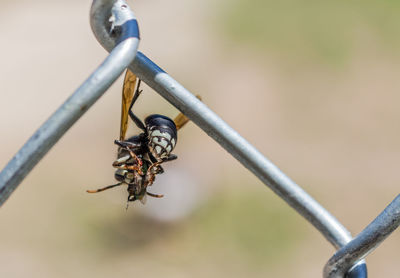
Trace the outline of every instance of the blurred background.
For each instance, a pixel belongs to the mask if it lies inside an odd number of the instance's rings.
[[[204,102],[334,215],[355,235],[359,233],[398,194],[400,145],[399,117],[400,25],[400,2],[388,1],[239,0],[202,1],[186,0],[137,0],[128,2],[138,17],[142,38],[140,49],[192,92],[202,95]],[[122,186],[93,196],[84,192],[114,183],[112,163],[117,154],[113,140],[118,138],[122,81],[121,77],[102,98],[81,118],[44,158],[3,206],[0,215],[0,277],[246,277],[321,277],[323,266],[334,251],[333,247],[309,224],[203,132],[191,122],[181,131],[175,152],[180,158],[165,165],[165,173],[159,176],[149,192],[166,194],[163,199],[149,199],[145,206],[135,202],[125,211],[127,192]],[[90,1],[3,0],[0,4],[1,63],[0,72],[0,163],[1,169],[30,136],[106,57],[106,53],[94,38],[89,25]],[[398,249],[400,233],[396,232],[367,258],[370,277],[398,277]],[[179,112],[145,85],[144,92],[136,107],[136,113],[142,118],[153,112],[173,117]],[[132,127],[130,134],[139,132]]]

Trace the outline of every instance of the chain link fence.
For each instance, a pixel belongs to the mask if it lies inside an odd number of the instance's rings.
[[[137,21],[135,16],[125,1],[121,0],[93,0],[90,16],[92,29],[99,42],[110,54],[92,74],[74,93],[34,134],[5,167],[0,174],[0,205],[4,203],[24,178],[62,136],[102,95],[121,74],[127,67],[142,80],[187,116],[242,164],[307,220],[338,250],[327,263],[323,269],[323,277],[367,277],[366,263],[363,259],[400,225],[400,195],[395,198],[374,221],[367,226],[359,235],[353,238],[343,225],[299,186],[289,178],[203,103],[142,53],[137,51],[139,43],[139,31]]]

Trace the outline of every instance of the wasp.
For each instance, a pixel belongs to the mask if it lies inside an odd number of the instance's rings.
[[[120,124],[120,138],[114,142],[118,147],[118,151],[117,158],[112,165],[116,170],[114,175],[118,183],[95,190],[87,190],[88,193],[96,193],[104,191],[117,186],[127,185],[128,197],[128,203],[139,199],[144,205],[147,195],[152,197],[159,198],[164,196],[147,192],[147,187],[153,184],[157,174],[162,174],[164,171],[161,164],[165,162],[177,159],[177,156],[171,153],[175,147],[177,142],[177,131],[185,125],[189,120],[182,112],[173,120],[165,116],[157,114],[153,114],[145,118],[144,123],[134,114],[132,108],[142,92],[140,89],[141,80],[136,77],[131,71],[127,70],[125,75],[122,93],[121,119]],[[126,135],[129,117],[142,132],[126,139]]]

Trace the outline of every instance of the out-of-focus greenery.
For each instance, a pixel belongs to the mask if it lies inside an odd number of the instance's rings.
[[[238,268],[247,268],[250,264],[255,270],[273,266],[284,257],[288,257],[304,238],[303,228],[304,222],[284,202],[262,190],[261,193],[253,191],[229,190],[214,195],[188,218],[182,221],[170,223],[165,223],[154,220],[134,211],[139,204],[132,205],[129,212],[125,214],[120,211],[108,211],[99,207],[76,214],[81,216],[69,219],[72,223],[78,221],[82,229],[80,234],[75,235],[73,242],[80,242],[79,246],[95,250],[99,260],[103,258],[109,260],[109,255],[113,254],[114,259],[125,256],[140,256],[149,251],[156,249],[156,254],[151,255],[154,261],[178,264],[182,263],[195,265],[199,260],[207,264],[217,261],[222,264],[236,263]],[[62,219],[68,223],[68,218]]]
[[[289,59],[301,62],[315,60],[319,63],[332,64],[340,64],[346,62],[349,57],[355,53],[355,45],[377,43],[388,50],[393,50],[400,45],[400,2],[391,0],[374,1],[370,0],[357,1],[353,0],[324,1],[308,0],[282,0],[278,1],[266,0],[236,0],[232,1],[224,1],[221,11],[224,29],[234,40],[264,49],[268,49],[277,55],[281,55]]]
[[[223,246],[231,248],[245,259],[249,259],[246,263],[273,263],[281,258],[282,255],[288,256],[293,249],[296,243],[302,239],[303,235],[298,225],[302,226],[301,217],[295,217],[295,214],[284,202],[272,197],[271,194],[258,194],[254,192],[228,191],[217,195],[207,203],[203,207],[194,217],[191,221],[194,221],[194,228],[202,240],[209,247],[221,248]],[[299,233],[292,233],[297,229]]]

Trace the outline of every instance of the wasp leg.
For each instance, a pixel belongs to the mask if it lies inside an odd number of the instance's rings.
[[[153,164],[148,168],[148,169],[146,173],[146,178],[145,185],[148,186],[152,185],[154,182],[156,174],[160,174],[160,171],[154,170],[156,171],[152,170],[156,167],[157,170],[159,166],[162,162],[157,162]]]
[[[117,160],[113,162],[112,166],[117,169],[128,170],[137,172],[140,175],[144,175],[144,174],[142,170],[142,161],[138,158],[137,157],[139,163],[137,163],[132,165],[128,165],[127,166],[126,161],[119,161]]]
[[[113,162],[112,165],[115,168],[125,170],[130,170],[135,171],[140,175],[144,175],[142,168],[143,163],[141,159],[139,158],[132,152],[131,155],[132,158],[137,162],[132,165],[130,164],[126,164],[129,159],[119,159]]]
[[[141,167],[140,167],[136,165],[114,165],[113,163],[113,167],[117,169],[127,170],[136,172],[140,175],[144,175],[143,171],[142,171]]]
[[[147,178],[146,179],[145,186],[150,186],[154,183],[155,177],[156,174],[152,173],[150,173],[149,170],[146,174]]]
[[[141,166],[143,165],[143,161],[135,154],[136,153],[130,152],[130,157],[128,155],[123,157],[116,160],[112,163],[112,166],[117,168],[118,167],[127,164],[128,160],[130,160],[130,158],[132,158],[135,160],[135,164],[134,162],[133,165],[137,165]],[[131,164],[133,163],[129,163],[129,165]]]
[[[115,144],[124,149],[129,149],[133,151],[137,151],[141,149],[142,145],[143,144],[137,143],[133,143],[128,141],[114,140],[114,144]]]
[[[134,152],[134,151],[136,148],[140,148],[140,145],[134,144],[130,142],[115,140],[115,144],[119,145],[122,148],[127,150],[132,158],[137,162],[135,164],[139,165],[138,166],[134,165],[130,167],[139,167],[137,171],[138,171],[140,175],[143,175],[142,170],[140,169],[143,164],[143,162]],[[118,160],[114,161],[113,166],[114,167],[119,168],[117,167],[123,165],[128,161],[125,159],[120,161]],[[132,170],[136,170],[136,168],[132,168]],[[133,150],[131,146],[135,147],[134,148]],[[130,169],[128,168],[122,168],[125,169]]]
[[[161,167],[159,165],[163,162],[157,162],[155,163],[154,163],[149,167],[147,173],[149,173],[147,174],[152,173],[153,168],[156,167]]]
[[[163,170],[162,166],[159,165],[157,168],[159,170],[154,174],[160,174],[164,173],[164,168]]]
[[[155,198],[161,198],[165,196],[162,194],[155,194],[148,192],[146,192],[147,194],[148,195]]]
[[[119,186],[124,183],[121,182],[113,185],[107,186],[106,187],[95,190],[86,190],[86,192],[91,193],[96,193],[104,191],[114,187]]]
[[[132,108],[134,104],[142,92],[143,91],[139,89],[141,82],[140,78],[138,81],[138,84],[133,98],[129,108],[129,115],[138,128],[146,132],[146,130],[145,126],[141,120],[132,112]]]
[[[169,161],[176,160],[178,158],[177,155],[173,154],[170,154],[167,158],[162,161],[164,162],[168,162]]]
[[[126,164],[129,159],[130,159],[129,156],[125,156],[127,157],[124,157],[114,161],[112,164],[113,167],[118,167]],[[134,162],[133,165],[143,166],[143,161],[137,155],[132,152],[131,154],[130,152],[131,157],[135,160],[135,164]],[[128,163],[131,164],[133,163]]]

